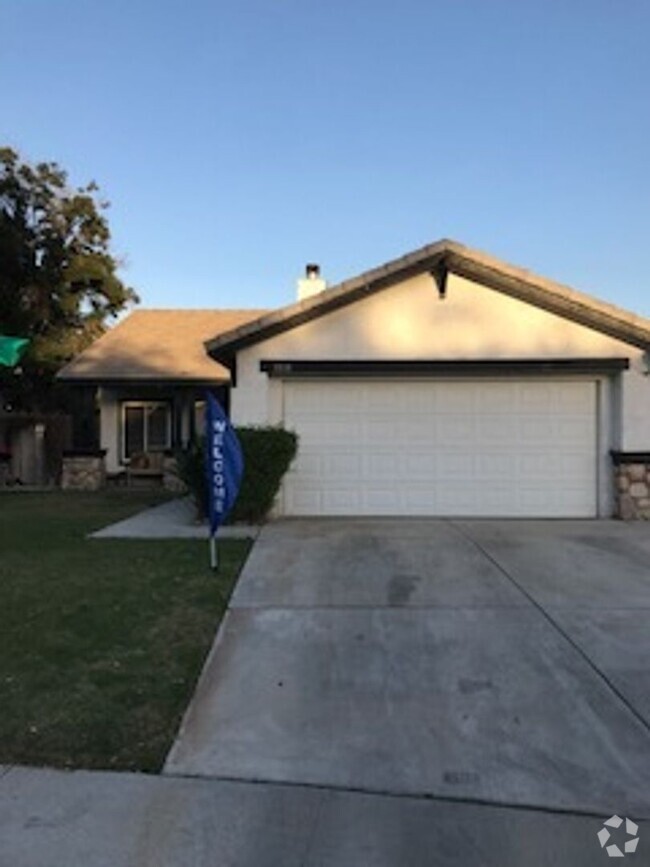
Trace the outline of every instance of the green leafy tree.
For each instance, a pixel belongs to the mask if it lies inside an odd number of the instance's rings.
[[[103,332],[108,321],[130,304],[138,301],[137,295],[118,278],[120,263],[110,251],[110,233],[105,214],[108,204],[100,199],[98,187],[93,183],[81,188],[70,188],[66,173],[54,162],[28,164],[11,148],[0,148],[0,334],[28,338],[30,342],[18,371],[0,370],[0,390],[4,402],[25,409],[50,409],[56,401],[53,386],[56,371]]]

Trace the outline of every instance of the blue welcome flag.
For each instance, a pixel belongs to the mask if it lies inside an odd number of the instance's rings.
[[[244,462],[241,447],[235,432],[222,408],[214,396],[209,391],[206,396],[206,430],[205,449],[208,492],[210,535],[212,539],[231,510],[238,496],[244,468]],[[217,559],[213,553],[213,567]]]

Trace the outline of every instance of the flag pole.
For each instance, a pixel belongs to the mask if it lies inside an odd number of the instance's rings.
[[[214,570],[218,569],[218,554],[216,544],[216,534],[210,534],[210,564],[212,569]]]

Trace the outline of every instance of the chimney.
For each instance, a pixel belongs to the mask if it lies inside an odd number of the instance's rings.
[[[325,290],[326,286],[326,282],[320,275],[320,265],[311,263],[306,265],[305,272],[305,277],[299,279],[297,284],[298,292],[298,300],[303,301]]]

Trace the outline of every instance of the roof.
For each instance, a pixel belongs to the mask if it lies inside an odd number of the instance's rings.
[[[450,272],[541,308],[630,344],[646,349],[650,348],[650,320],[644,318],[553,281],[549,280],[453,241],[443,239],[332,287],[319,294],[240,324],[227,332],[223,330],[206,342],[207,351],[215,358],[229,361],[237,351],[348,305],[418,274],[428,272],[439,282]]]
[[[216,383],[229,381],[230,376],[228,370],[205,353],[204,341],[217,334],[235,329],[267,312],[263,310],[183,310],[141,309],[133,312],[92,344],[59,372],[58,377],[66,381],[87,382],[154,381],[175,381],[191,383]]]

